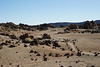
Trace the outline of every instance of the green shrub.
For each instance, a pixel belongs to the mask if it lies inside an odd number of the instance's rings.
[[[33,40],[30,38],[25,38],[24,42],[27,43],[31,43]]]

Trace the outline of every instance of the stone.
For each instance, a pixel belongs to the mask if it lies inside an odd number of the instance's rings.
[[[21,34],[20,39],[23,39],[23,41],[26,37],[27,39],[29,35],[27,33],[22,35]]]
[[[8,47],[12,48],[16,46],[15,45],[11,45]]]
[[[51,36],[45,33],[45,35],[44,33],[42,38],[45,39],[51,39]]]
[[[14,35],[10,35],[8,36],[12,39],[16,39],[18,38]]]

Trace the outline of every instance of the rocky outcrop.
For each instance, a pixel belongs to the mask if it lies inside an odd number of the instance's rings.
[[[79,27],[75,24],[70,24],[69,27],[71,29],[77,29]]]
[[[20,23],[18,26],[20,30],[21,29],[31,31],[35,31],[36,29],[36,27],[34,26],[28,26],[30,25]]]
[[[79,28],[84,29],[98,29],[98,25],[93,21],[86,21],[85,24],[81,25],[79,25]]]
[[[49,28],[55,28],[55,26],[50,24],[40,24],[42,25],[38,25],[37,28],[37,29],[41,31],[42,30],[47,30]]]
[[[7,31],[14,30],[15,32],[18,28],[18,25],[15,24],[11,22],[6,22],[8,23],[1,23],[0,26],[3,26],[3,29]]]

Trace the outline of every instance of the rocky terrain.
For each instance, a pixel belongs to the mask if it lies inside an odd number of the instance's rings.
[[[85,24],[81,25],[70,24],[69,26],[65,26],[57,27],[53,25],[49,24],[43,24],[35,26],[30,26],[25,24],[21,24],[17,25],[11,22],[9,23],[1,23],[0,26],[0,67],[100,67],[100,63],[99,65],[100,59],[100,40],[99,23],[98,25],[92,21],[87,21]]]

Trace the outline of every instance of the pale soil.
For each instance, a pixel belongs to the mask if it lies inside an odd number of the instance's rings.
[[[24,44],[26,43],[18,43],[21,45],[15,44],[17,46],[13,48],[9,48],[8,46],[3,46],[3,49],[0,49],[0,66],[3,65],[3,67],[17,67],[18,64],[19,66],[20,67],[61,67],[59,66],[68,67],[70,66],[75,67],[87,67],[85,66],[91,67],[91,65],[94,65],[96,67],[100,67],[100,56],[96,56],[95,58],[95,56],[90,54],[90,56],[85,55],[79,56],[81,57],[75,56],[70,56],[68,59],[66,56],[58,57],[51,57],[47,56],[48,60],[47,61],[43,61],[43,55],[45,52],[48,56],[49,53],[54,53],[52,54],[59,53],[62,55],[64,55],[66,53],[71,53],[73,52],[69,50],[68,47],[72,48],[76,53],[77,51],[75,47],[76,46],[82,51],[88,53],[90,53],[89,51],[93,51],[91,53],[98,52],[100,53],[100,33],[93,33],[95,34],[87,33],[72,33],[56,34],[59,32],[63,32],[63,28],[54,28],[56,29],[51,29],[43,31],[23,31],[25,30],[17,31],[12,31],[8,33],[13,34],[14,34],[18,37],[23,33],[29,33],[29,34],[34,36],[35,38],[38,37],[42,37],[41,33],[42,34],[45,33],[50,34],[52,39],[58,40],[59,45],[61,45],[61,48],[65,48],[65,51],[62,51],[60,48],[52,49],[52,46],[49,46],[51,47],[45,45],[33,46],[30,47],[28,42],[26,45],[28,45],[28,47],[24,47]],[[70,41],[68,46],[67,47],[65,42],[61,42],[64,40],[62,39],[67,39],[67,38],[72,40],[75,39],[77,40],[75,45],[72,44],[74,43]],[[7,36],[4,36],[0,35],[0,42],[3,38],[3,40],[12,40],[13,42],[17,42],[18,40],[11,39]],[[42,56],[35,56],[37,55],[33,53],[29,53],[31,49],[32,50],[39,52],[38,53]],[[79,61],[77,64],[76,61],[77,61],[79,60]],[[37,60],[37,61],[34,60],[38,59]],[[8,64],[12,63],[11,64],[11,65]],[[33,60],[30,59],[32,58]]]

